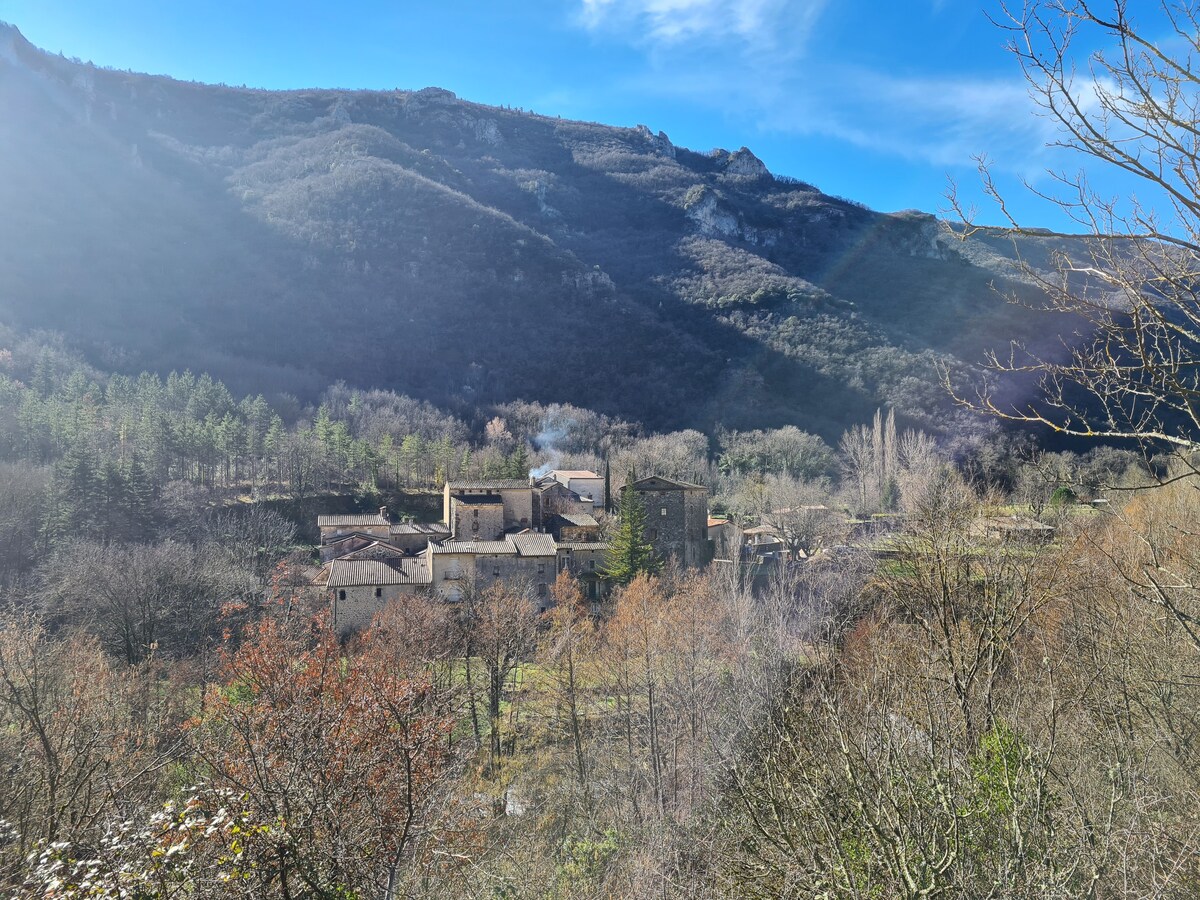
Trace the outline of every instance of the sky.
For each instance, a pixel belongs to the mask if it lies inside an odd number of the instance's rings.
[[[645,124],[691,150],[747,146],[773,170],[884,211],[911,209],[947,214],[947,179],[955,179],[967,201],[979,203],[980,221],[1000,222],[999,212],[979,197],[975,155],[986,154],[1021,224],[1070,230],[1054,208],[1020,188],[1019,179],[1048,188],[1047,168],[1075,172],[1085,160],[1045,146],[1056,136],[1051,123],[1036,115],[1016,62],[1005,49],[1006,36],[985,14],[999,12],[998,0],[511,0],[505,4],[490,0],[342,0],[211,0],[183,3],[160,0],[0,0],[0,19],[15,25],[38,47],[101,65],[198,81],[268,88],[331,87],[385,89],[443,86],[467,100],[616,125]]]

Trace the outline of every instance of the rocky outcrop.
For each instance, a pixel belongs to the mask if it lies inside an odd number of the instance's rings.
[[[498,124],[494,119],[479,119],[473,121],[473,130],[476,140],[484,144],[492,146],[500,146],[504,140]]]
[[[610,276],[597,266],[591,270],[569,270],[562,273],[562,286],[573,288],[583,297],[610,299],[616,295],[616,287]]]
[[[406,111],[410,116],[432,108],[446,108],[458,104],[458,98],[454,92],[436,87],[426,87],[408,95],[405,105]]]
[[[746,223],[742,215],[718,192],[706,187],[698,185],[688,191],[684,201],[686,215],[703,235],[743,241],[766,247],[774,246],[778,239],[778,232],[773,229],[757,228]]]
[[[739,217],[715,191],[703,186],[697,186],[690,189],[685,199],[685,211],[687,216],[696,226],[701,233],[709,237],[740,238],[742,229]]]
[[[652,151],[658,155],[672,159],[676,159],[676,149],[665,133],[661,130],[655,135],[649,127],[643,124],[638,124],[635,130],[647,143]]]
[[[766,165],[747,148],[743,146],[732,154],[728,154],[724,167],[725,174],[740,177],[756,179],[770,177],[770,173]]]

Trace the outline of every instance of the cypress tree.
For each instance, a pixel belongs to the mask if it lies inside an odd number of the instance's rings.
[[[618,526],[610,541],[609,551],[601,573],[604,578],[621,585],[628,584],[640,573],[651,574],[659,570],[661,564],[652,545],[645,539],[645,509],[632,486],[632,477],[621,492],[618,510]]]

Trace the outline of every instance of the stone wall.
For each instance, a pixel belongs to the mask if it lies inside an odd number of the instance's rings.
[[[711,559],[707,531],[707,492],[702,489],[639,490],[638,495],[646,511],[646,537],[662,560],[666,562],[673,558],[686,567],[696,568],[706,565]]]
[[[477,503],[461,502],[452,496],[449,525],[454,540],[465,541],[491,541],[501,539],[505,528],[505,509],[503,503]]]
[[[380,587],[370,586],[354,586],[331,590],[331,603],[333,614],[333,628],[340,634],[367,628],[376,614],[388,603],[403,596],[415,596],[415,587],[403,585],[389,585]]]

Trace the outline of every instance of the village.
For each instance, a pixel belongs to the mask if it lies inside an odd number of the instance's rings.
[[[553,470],[527,479],[448,480],[443,487],[443,516],[440,522],[393,521],[386,506],[373,513],[318,516],[320,568],[311,583],[325,593],[335,630],[344,635],[367,627],[386,605],[405,597],[435,597],[450,603],[461,602],[469,593],[499,582],[523,587],[541,614],[553,605],[551,587],[561,572],[575,578],[594,615],[600,615],[613,584],[604,575],[610,547],[604,536],[609,506],[604,477],[588,470]],[[827,557],[832,551],[857,549],[882,559],[894,553],[889,540],[901,524],[900,516],[878,516],[868,520],[847,519],[839,510],[823,505],[779,509],[750,525],[710,514],[707,487],[652,475],[632,481],[622,490],[632,490],[645,515],[644,537],[659,562],[694,570],[712,565],[740,565],[751,585],[761,585],[776,567]],[[1056,528],[1025,516],[987,516],[976,522],[976,532],[983,539],[1031,545],[1051,541]]]

